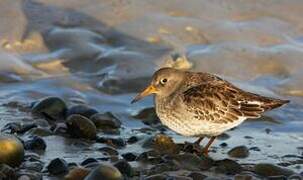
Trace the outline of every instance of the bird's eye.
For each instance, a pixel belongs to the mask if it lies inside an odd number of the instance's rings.
[[[161,79],[160,82],[161,84],[165,84],[167,81],[167,79],[165,78],[163,79]]]

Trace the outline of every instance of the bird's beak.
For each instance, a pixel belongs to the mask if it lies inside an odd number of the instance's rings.
[[[132,103],[134,103],[138,101],[144,97],[157,92],[157,90],[153,85],[149,85],[146,89],[137,95],[131,102]]]

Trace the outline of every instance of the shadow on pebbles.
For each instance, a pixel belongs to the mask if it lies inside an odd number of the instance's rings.
[[[100,112],[96,109],[87,105],[68,106],[67,102],[58,97],[47,97],[29,105],[15,105],[8,108],[18,108],[32,117],[32,121],[20,122],[10,122],[2,128],[0,136],[0,179],[41,179],[45,177],[54,177],[69,180],[120,180],[124,179],[169,180],[232,179],[242,180],[259,179],[302,179],[303,177],[284,167],[268,163],[254,164],[240,164],[238,160],[250,156],[250,149],[245,146],[234,147],[227,153],[230,158],[217,160],[202,155],[200,146],[189,143],[176,144],[172,138],[164,134],[166,129],[156,120],[150,119],[156,117],[152,108],[141,112],[136,118],[142,118],[148,126],[134,130],[131,136],[125,133],[126,129],[118,118],[110,112]],[[48,150],[48,136],[58,136],[68,140],[74,139],[78,142],[73,146],[85,146],[91,144],[97,148],[92,150],[88,147],[86,151],[92,151],[91,156],[87,156],[76,163],[76,158],[74,162],[59,155],[48,161],[40,157]],[[99,155],[92,153],[97,151]]]

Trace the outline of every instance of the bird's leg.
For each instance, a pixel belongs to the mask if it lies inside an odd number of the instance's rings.
[[[194,144],[199,145],[200,145],[201,141],[205,138],[203,137],[199,137],[199,139],[194,142]]]
[[[209,148],[216,138],[217,137],[211,137],[209,141],[206,146],[205,146],[203,150],[203,154],[207,156],[208,154],[208,150]]]

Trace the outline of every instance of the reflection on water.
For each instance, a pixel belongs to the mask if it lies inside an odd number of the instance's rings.
[[[267,114],[273,123],[262,121],[250,121],[241,127],[229,133],[235,137],[228,139],[228,144],[249,143],[264,147],[262,154],[254,153],[248,161],[260,160],[264,155],[271,163],[279,160],[269,157],[269,154],[282,155],[289,153],[296,153],[296,149],[285,149],[285,143],[299,144],[302,140],[303,98],[303,77],[302,73],[303,63],[303,47],[302,40],[303,30],[302,9],[303,5],[301,1],[288,1],[276,3],[274,0],[240,3],[236,0],[225,3],[218,1],[163,1],[157,0],[152,2],[137,0],[121,3],[108,3],[101,0],[71,1],[23,0],[25,1],[11,1],[4,5],[0,5],[0,9],[6,9],[5,22],[1,22],[0,31],[2,47],[0,51],[0,103],[4,104],[14,101],[27,104],[45,96],[59,96],[66,100],[70,105],[79,102],[84,102],[103,112],[110,111],[116,113],[125,127],[122,135],[128,138],[132,133],[131,129],[146,126],[130,117],[133,113],[145,107],[153,106],[151,98],[134,105],[129,103],[134,94],[147,84],[152,73],[160,66],[173,65],[171,56],[177,53],[189,62],[183,62],[186,68],[191,67],[193,71],[203,71],[216,74],[233,82],[242,88],[270,96],[290,99],[292,103]],[[90,143],[73,147],[74,142],[58,136],[51,136],[46,138],[49,147],[44,155],[44,159],[51,159],[59,154],[74,161],[81,161],[83,157],[91,155],[101,156]],[[0,129],[8,122],[31,118],[30,114],[0,105]],[[243,138],[247,132],[255,137],[252,143]],[[13,21],[13,11],[17,11],[22,16]],[[171,132],[177,141],[184,141],[184,137],[177,136]],[[263,131],[269,127],[273,133],[268,135]],[[81,151],[81,157],[75,157],[74,153]],[[14,26],[11,31],[6,30],[6,26]],[[272,142],[271,147],[267,147],[268,138]],[[225,156],[226,150],[223,150],[223,154],[214,156]],[[179,67],[183,67],[183,63],[177,62]],[[51,144],[61,144],[56,146]]]

